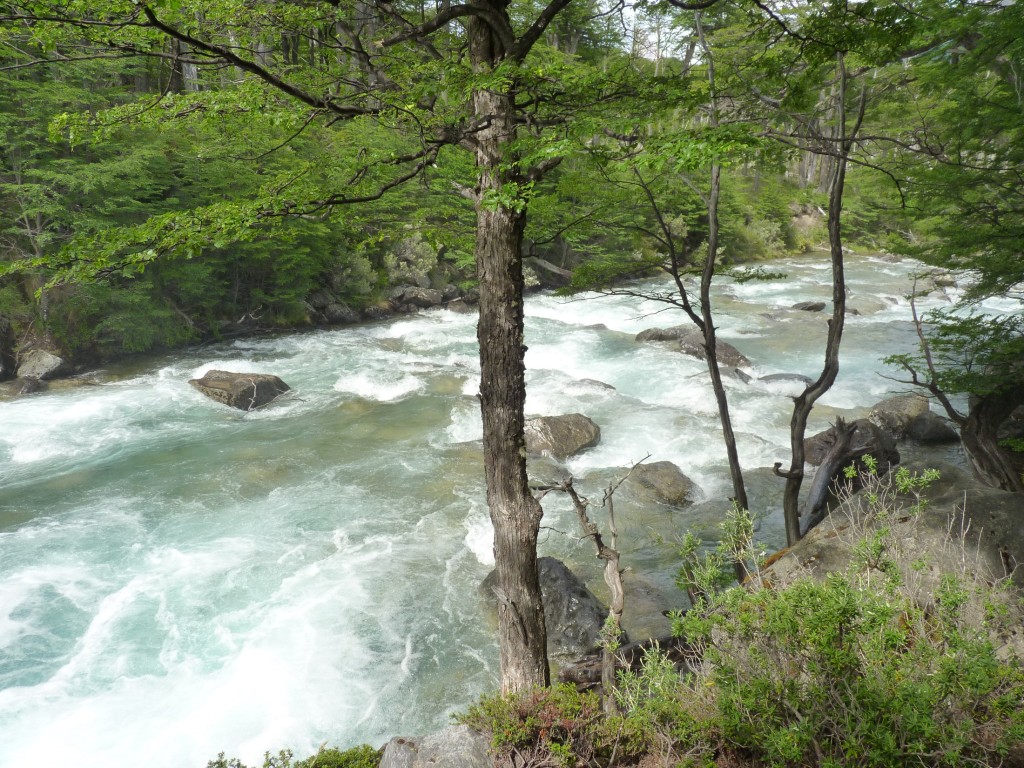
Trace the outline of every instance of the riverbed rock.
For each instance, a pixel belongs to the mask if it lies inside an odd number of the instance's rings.
[[[890,466],[900,463],[900,455],[895,445],[895,441],[891,434],[866,419],[857,419],[853,424],[855,431],[846,457],[842,463],[844,467],[854,462],[858,462],[863,456],[870,454],[878,463],[878,469],[880,473],[887,471]],[[837,438],[835,427],[831,427],[804,440],[805,460],[813,466],[819,466]]]
[[[62,358],[44,349],[32,349],[22,353],[17,370],[17,378],[47,380],[67,373],[71,366]]]
[[[443,293],[437,289],[418,287],[420,286],[411,286],[405,288],[396,299],[399,303],[421,309],[430,308],[438,306],[443,302]]]
[[[769,383],[796,383],[806,386],[810,386],[814,381],[808,376],[795,373],[775,373],[759,377],[758,381]]]
[[[790,308],[794,310],[813,312],[819,312],[825,309],[826,303],[818,301],[804,301],[793,304]]]
[[[17,378],[12,380],[0,383],[0,399],[11,399],[25,395],[32,394],[48,390],[48,382],[39,379],[27,378]]]
[[[600,442],[601,432],[599,426],[589,418],[578,413],[564,415],[529,418],[525,424],[526,449],[528,453],[549,455],[559,459],[564,459]]]
[[[908,426],[906,436],[919,443],[926,445],[953,443],[959,441],[959,434],[949,421],[929,410],[916,416]]]
[[[695,485],[674,463],[667,461],[660,461],[649,463],[642,463],[632,469],[627,482],[633,492],[642,497],[648,497],[658,502],[674,506],[682,506],[688,504]]]
[[[469,303],[463,298],[458,298],[448,302],[445,306],[449,311],[460,314],[469,314],[477,311],[477,308]]]
[[[325,321],[330,324],[339,325],[348,325],[357,323],[361,320],[361,316],[358,311],[338,302],[331,302],[321,309],[320,311]]]
[[[379,766],[383,768],[492,768],[493,764],[489,754],[489,738],[465,725],[456,725],[426,736],[392,738],[385,747]]]
[[[735,368],[740,367],[750,367],[751,362],[732,345],[720,339],[716,339],[717,358],[720,366]],[[681,338],[679,342],[679,348],[681,353],[703,360],[707,359],[703,335],[698,329],[691,329],[689,333]]]
[[[650,342],[677,341],[681,339],[692,330],[692,326],[678,325],[665,328],[656,327],[642,331],[635,336],[635,341],[640,342]]]
[[[929,411],[929,402],[927,397],[916,393],[893,396],[877,403],[872,408],[868,417],[870,421],[888,432],[897,439],[901,439],[906,435],[909,428],[914,419]]]
[[[189,384],[206,396],[220,403],[246,411],[250,411],[265,406],[281,395],[290,390],[289,386],[278,377],[270,374],[248,373],[240,373],[217,370],[210,370],[202,378],[189,380]]]
[[[563,660],[574,659],[582,656],[597,646],[600,640],[600,633],[609,611],[577,575],[562,562],[552,557],[540,557],[538,561],[538,571],[543,599],[549,655]],[[495,599],[493,589],[497,584],[497,573],[493,570],[481,583],[481,591],[488,600],[494,603]]]

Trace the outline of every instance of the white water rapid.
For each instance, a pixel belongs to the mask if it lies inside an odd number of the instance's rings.
[[[482,481],[475,317],[437,310],[372,325],[226,343],[99,372],[93,384],[0,403],[0,767],[201,768],[221,751],[258,766],[264,751],[287,747],[304,757],[324,742],[343,747],[442,728],[451,715],[497,684],[495,630],[476,588],[491,567],[490,534]],[[632,340],[644,328],[684,323],[677,311],[620,296],[572,301],[539,295],[527,301],[528,412],[535,415],[582,412],[601,424],[602,442],[566,463],[581,490],[600,497],[599,486],[642,458],[673,461],[696,481],[706,502],[689,509],[650,508],[624,498],[618,508],[623,554],[634,637],[655,626],[660,608],[683,605],[672,585],[674,538],[693,525],[711,538],[728,489],[723,447],[704,364],[662,346]],[[756,376],[782,372],[817,376],[822,362],[827,314],[786,310],[796,301],[830,299],[830,268],[819,258],[777,264],[787,279],[739,284],[723,280],[715,295],[720,336],[751,358]],[[913,263],[854,257],[849,265],[850,305],[861,313],[848,319],[839,380],[812,416],[809,434],[824,428],[836,414],[855,415],[899,388],[879,358],[914,346],[908,301]],[[766,547],[782,543],[781,484],[766,467],[788,461],[789,385],[727,380],[741,454]],[[186,383],[211,368],[277,373],[295,393],[267,410],[244,415],[206,399]],[[599,569],[564,500],[547,497],[542,553],[565,558],[601,594]],[[936,293],[925,304],[949,301]]]

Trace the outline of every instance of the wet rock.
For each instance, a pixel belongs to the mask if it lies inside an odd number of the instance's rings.
[[[264,406],[291,389],[288,385],[276,376],[268,374],[240,373],[216,370],[210,370],[202,378],[189,380],[189,384],[206,396],[220,403],[246,411],[250,411]]]
[[[706,360],[707,356],[705,348],[703,335],[699,329],[691,326],[681,325],[665,328],[653,328],[640,332],[634,339],[639,342],[651,342],[674,341],[678,342],[680,352],[689,356],[695,357],[700,360]],[[717,356],[720,365],[728,368],[749,367],[751,362],[732,345],[719,339],[716,340]]]
[[[465,299],[459,298],[448,302],[445,306],[450,311],[460,314],[467,314],[475,312],[476,308],[468,303]]]
[[[449,283],[444,286],[441,291],[443,302],[450,302],[460,297],[461,292],[458,286]]]
[[[921,394],[912,393],[888,398],[877,403],[872,408],[868,417],[870,421],[888,432],[898,440],[904,437],[914,419],[929,411],[929,400]]]
[[[456,725],[430,735],[415,737],[394,737],[386,745],[379,764],[380,768],[493,768],[489,752],[489,739],[465,725]]]
[[[745,384],[751,383],[753,377],[738,368],[732,367],[722,367],[720,371],[723,377],[727,377],[735,379]]]
[[[895,441],[891,434],[866,419],[859,419],[852,423],[855,429],[846,457],[840,464],[841,468],[860,461],[865,455],[870,454],[878,463],[880,472],[887,471],[889,466],[899,463],[900,455],[895,446]],[[836,440],[837,434],[834,426],[804,440],[805,460],[813,466],[819,466]]]
[[[759,381],[768,383],[789,382],[798,383],[807,386],[811,385],[814,381],[809,377],[801,374],[791,373],[776,373],[759,377]]]
[[[636,495],[645,496],[661,503],[677,506],[683,506],[691,501],[690,497],[695,485],[674,463],[666,461],[639,464],[631,471],[627,483]]]
[[[440,305],[444,299],[441,291],[434,289],[415,286],[405,288],[397,298],[400,303],[422,309],[435,307]]]
[[[681,339],[693,330],[690,326],[679,325],[666,328],[653,328],[642,331],[636,335],[635,340],[641,342],[676,341]]]
[[[559,459],[564,459],[600,442],[600,427],[589,418],[581,414],[576,413],[566,415],[529,418],[525,425],[526,448],[529,453],[549,455]]]
[[[338,303],[330,303],[322,309],[322,314],[326,322],[333,324],[347,325],[357,323],[361,320],[361,316],[359,312],[345,305]]]
[[[808,301],[794,303],[790,308],[796,310],[811,312],[818,312],[824,310],[826,302]]]
[[[563,562],[551,557],[540,557],[538,561],[538,571],[543,599],[549,654],[564,659],[576,659],[598,646],[600,633],[608,613],[607,609],[576,575]],[[481,584],[481,590],[486,598],[493,603],[495,599],[493,589],[497,584],[497,571],[492,571]]]
[[[6,382],[0,383],[0,399],[9,399],[38,392],[44,391],[49,388],[47,382],[32,378],[18,378]]]
[[[24,379],[34,379],[45,380],[65,374],[69,371],[70,366],[64,359],[52,353],[42,349],[33,349],[22,353],[17,370],[17,377]]]
[[[906,433],[907,437],[919,443],[926,445],[952,443],[959,441],[959,434],[949,421],[929,410],[916,416],[910,423]]]
[[[751,365],[750,361],[732,345],[717,338],[716,343],[717,358],[719,365],[732,368],[741,367],[747,367]],[[707,359],[703,335],[698,329],[693,329],[679,340],[679,348],[682,353],[703,360]]]

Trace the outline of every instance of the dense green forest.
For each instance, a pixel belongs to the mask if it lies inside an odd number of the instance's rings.
[[[813,249],[827,251],[835,287],[823,373],[794,401],[792,466],[785,471],[787,532],[795,544],[806,416],[837,375],[845,307],[842,260],[849,247],[909,256],[962,277],[968,287],[960,304],[921,323],[921,353],[892,360],[905,379],[934,397],[958,427],[973,470],[997,488],[1024,492],[1016,441],[999,430],[1024,399],[1018,368],[1024,339],[1019,312],[995,320],[974,310],[984,300],[1018,301],[1024,237],[1024,8],[1012,0],[841,1],[707,0],[629,3],[576,0],[458,3],[173,1],[27,2],[0,4],[0,224],[0,376],[13,378],[26,351],[46,348],[80,365],[259,330],[354,321],[409,307],[407,286],[478,300],[484,461],[502,605],[499,616],[503,692],[516,694],[550,682],[535,559],[541,509],[527,484],[523,443],[523,290],[528,286],[614,290],[632,277],[667,272],[679,292],[663,298],[681,309],[702,332],[728,449],[732,430],[716,357],[709,282],[733,265]],[[772,743],[747,746],[772,763],[834,764],[850,747],[838,727],[824,746],[782,695]],[[952,718],[906,727],[918,755],[945,748],[953,765],[1006,749],[1002,731],[989,743]],[[830,614],[846,611],[929,627],[932,618],[897,600],[880,605],[830,582],[824,591],[796,599]],[[766,592],[729,606],[729,615],[769,617],[765,632],[815,633],[822,616],[801,612]],[[852,669],[911,639],[888,636],[877,648],[866,619],[857,656],[820,648],[819,701]],[[1010,722],[1003,667],[989,665],[949,685],[970,691],[993,722]],[[900,666],[891,675],[907,688],[865,690],[851,721],[867,720],[884,699],[920,695],[941,709],[946,694]],[[757,686],[726,691],[719,728],[725,740],[745,738]],[[635,709],[652,722],[633,724],[637,738],[686,740],[693,714]],[[935,631],[949,635],[936,653],[989,658],[990,647],[964,632],[959,613]],[[722,615],[716,604],[686,634],[709,641]],[[733,499],[747,507],[742,474],[732,450]],[[882,743],[867,764],[891,764],[900,749]],[[473,722],[516,720],[494,703]],[[649,680],[631,681],[640,700],[654,701]],[[571,765],[581,757],[554,749],[550,764]],[[732,558],[737,577],[749,576],[746,555]]]

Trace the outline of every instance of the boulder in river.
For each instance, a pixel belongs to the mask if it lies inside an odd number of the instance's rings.
[[[598,645],[603,625],[609,611],[575,574],[563,562],[551,557],[540,557],[538,561],[538,570],[543,600],[549,654],[564,659],[575,659],[587,653]],[[493,570],[481,583],[481,590],[490,601],[496,600],[492,589],[497,585],[497,573]]]
[[[251,411],[264,406],[291,389],[288,385],[275,375],[254,373],[240,373],[217,370],[211,370],[198,379],[189,380],[189,384],[208,397],[220,403],[246,411]]]
[[[818,301],[803,301],[792,305],[790,309],[811,312],[818,312],[823,311],[827,303]]]
[[[679,352],[703,360],[707,359],[703,333],[695,327],[682,325],[665,328],[652,328],[638,333],[634,340],[641,342],[657,342],[666,341],[679,343]],[[732,345],[720,339],[716,339],[717,358],[720,365],[727,368],[747,367],[751,365],[750,361]]]
[[[443,295],[440,290],[415,286],[405,287],[396,299],[399,303],[421,309],[439,306],[443,300]]]
[[[627,481],[632,490],[642,496],[647,496],[661,503],[677,506],[683,506],[691,501],[690,496],[695,484],[674,463],[667,461],[659,461],[650,463],[642,463],[633,468]]]
[[[600,427],[588,417],[578,413],[556,416],[535,417],[527,420],[524,427],[527,453],[550,455],[560,460],[600,443],[601,434]]]
[[[888,398],[877,403],[872,408],[868,417],[870,421],[885,430],[897,439],[903,438],[907,433],[910,426],[914,419],[929,411],[929,401],[925,396],[915,393],[911,393]]]
[[[19,378],[0,383],[0,399],[9,399],[38,392],[45,391],[48,387],[48,382],[32,378]]]
[[[908,427],[906,436],[919,443],[926,445],[951,443],[959,441],[959,434],[950,422],[932,411],[928,410],[920,414],[913,419]]]
[[[68,371],[69,365],[63,358],[43,349],[33,349],[21,354],[16,377],[23,379],[30,379],[47,380],[62,375]]]

